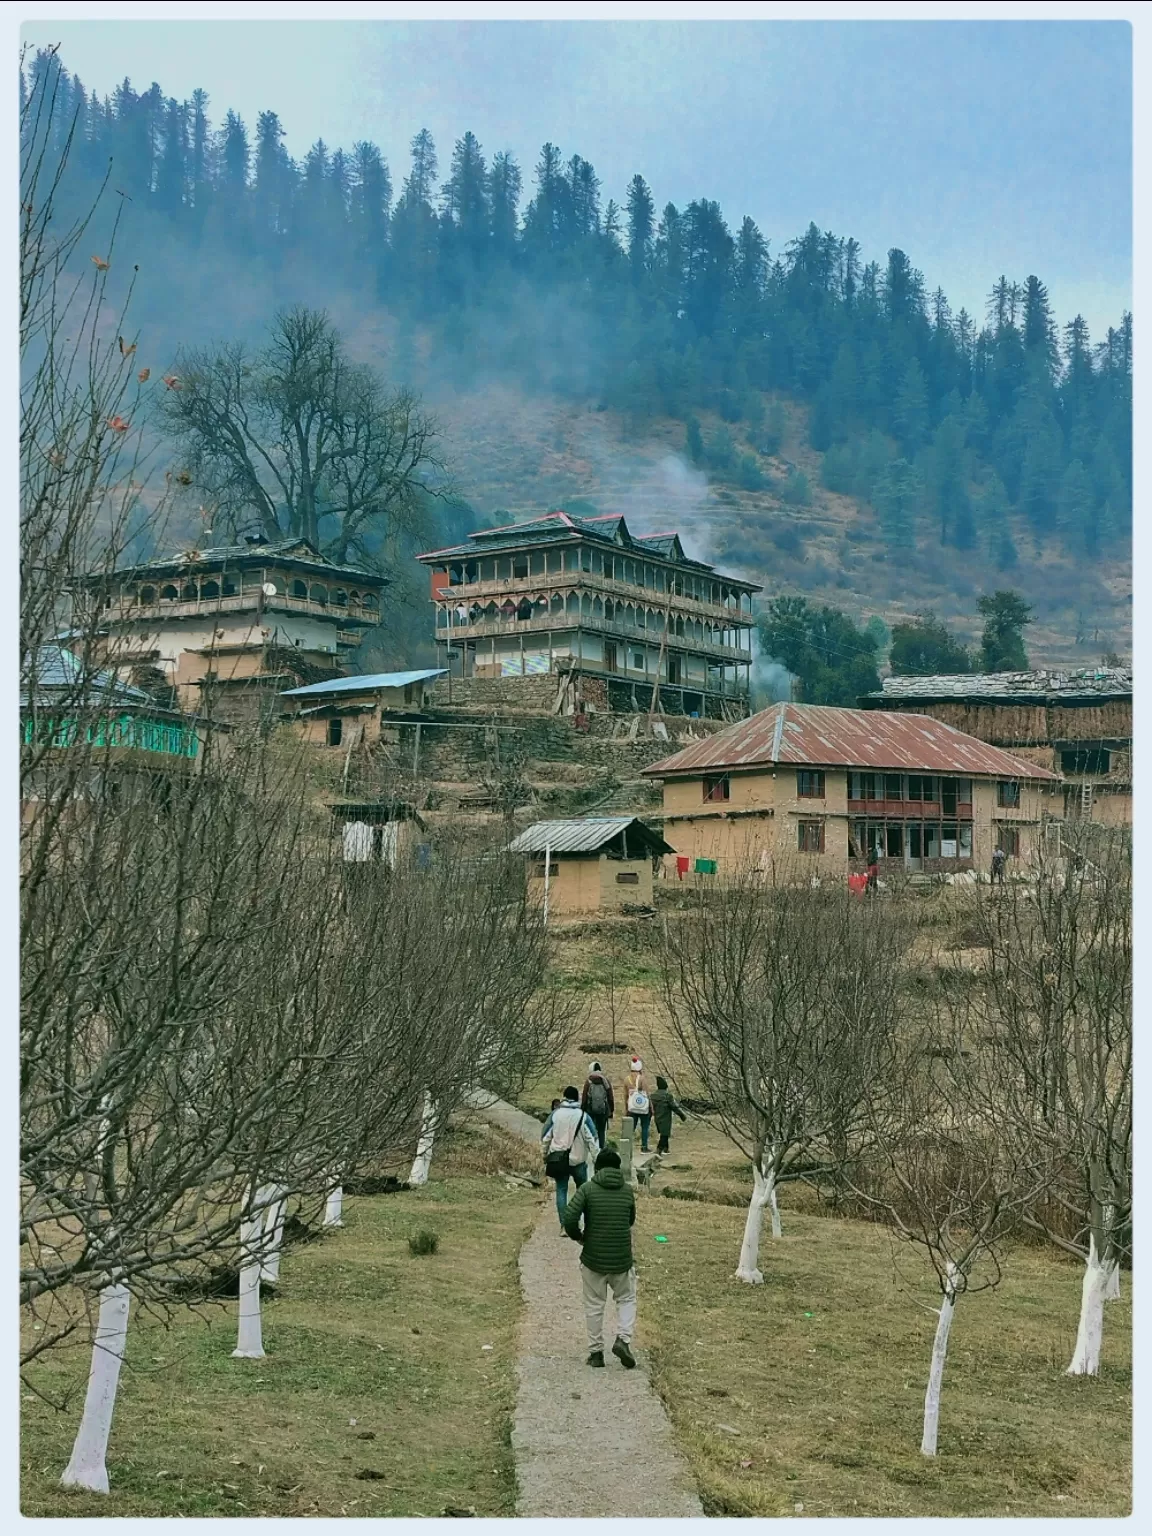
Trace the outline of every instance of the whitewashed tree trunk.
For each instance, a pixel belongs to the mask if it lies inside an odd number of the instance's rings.
[[[261,1257],[261,1280],[274,1286],[278,1284],[283,1232],[286,1218],[287,1190],[285,1186],[275,1186],[275,1195],[267,1210],[263,1230],[263,1249]]]
[[[329,1190],[327,1194],[323,1222],[325,1228],[342,1226],[342,1208],[343,1190],[342,1185],[336,1185]]]
[[[109,1490],[106,1456],[121,1365],[125,1347],[130,1305],[130,1294],[127,1285],[119,1283],[105,1287],[100,1294],[100,1302],[89,1376],[82,1417],[69,1462],[61,1478],[61,1484],[107,1494]]]
[[[771,1228],[773,1238],[780,1238],[782,1234],[782,1228],[777,1196],[777,1186],[774,1177],[770,1177],[769,1207],[771,1216]]]
[[[753,1162],[754,1189],[749,1204],[736,1277],[748,1284],[757,1285],[763,1283],[763,1276],[758,1266],[758,1261],[761,1231],[765,1206],[771,1205],[774,1195],[774,1177],[770,1174],[765,1176],[758,1163]]]
[[[419,1187],[427,1184],[429,1175],[435,1138],[435,1106],[429,1093],[425,1092],[422,1114],[420,1135],[408,1182],[413,1187]]]
[[[1121,1296],[1120,1266],[1117,1262],[1111,1266],[1110,1275],[1105,1292],[1105,1300],[1119,1300]]]
[[[1092,1235],[1083,1279],[1080,1315],[1076,1340],[1072,1360],[1065,1374],[1074,1375],[1099,1375],[1102,1341],[1104,1305],[1112,1289],[1119,1295],[1119,1273],[1115,1260],[1100,1260],[1094,1236]]]
[[[263,1268],[264,1228],[268,1204],[260,1198],[268,1192],[267,1187],[258,1194],[251,1216],[242,1223],[237,1346],[232,1353],[234,1358],[257,1359],[265,1357],[262,1340],[261,1301],[260,1287]]]
[[[949,1264],[947,1270],[946,1287],[943,1295],[933,1344],[930,1369],[925,1401],[921,1453],[926,1456],[936,1456],[942,1380],[956,1296],[954,1281],[956,1273],[954,1266]]]

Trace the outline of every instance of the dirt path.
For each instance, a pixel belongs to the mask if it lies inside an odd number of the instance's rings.
[[[605,1370],[589,1368],[580,1289],[578,1246],[561,1235],[551,1195],[520,1255],[520,1274],[526,1305],[521,1326],[517,1400],[512,1441],[516,1459],[519,1517],[650,1517],[701,1516],[702,1509],[685,1463],[674,1448],[666,1413],[648,1378],[643,1347],[645,1295],[643,1276],[639,1286],[637,1368],[627,1372],[609,1353]],[[614,1336],[614,1305],[610,1299],[605,1324],[606,1345]]]

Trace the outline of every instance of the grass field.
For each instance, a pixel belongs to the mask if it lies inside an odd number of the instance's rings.
[[[1129,1512],[1131,1492],[1131,1277],[1123,1278],[1124,1298],[1107,1306],[1102,1374],[1098,1380],[1065,1377],[1075,1338],[1082,1270],[1050,1248],[1025,1244],[1008,1251],[1001,1285],[958,1303],[944,1379],[939,1454],[933,1461],[919,1454],[924,1392],[938,1301],[934,1278],[922,1256],[895,1243],[883,1226],[830,1215],[803,1184],[782,1187],[783,1239],[761,1241],[762,1288],[748,1287],[733,1278],[752,1178],[746,1162],[710,1120],[675,1123],[670,1154],[650,1194],[640,1194],[636,1251],[640,1268],[639,1341],[652,1352],[653,1374],[710,1514],[745,1516],[1120,1516]],[[619,1036],[653,1071],[666,1070],[681,1093],[694,1095],[700,1087],[685,1070],[657,997],[641,977],[650,959],[643,945],[630,956],[614,1001]],[[545,1102],[552,1081],[581,1082],[588,1056],[574,1039],[556,1073],[529,1091]],[[607,1039],[607,1001],[601,984],[580,1029],[583,1042]],[[594,952],[566,962],[585,985],[598,969]],[[619,1097],[628,1059],[619,1055],[604,1060]],[[695,1199],[664,1198],[664,1187]]]
[[[79,1419],[88,1362],[84,1351],[68,1350],[32,1369],[34,1381],[53,1397],[72,1391],[66,1412],[23,1392],[21,1508],[26,1515],[203,1516],[440,1515],[447,1506],[474,1508],[478,1516],[512,1514],[515,1485],[509,1434],[514,1395],[515,1332],[520,1303],[515,1259],[536,1211],[533,1195],[464,1171],[413,1193],[345,1201],[345,1229],[285,1253],[280,1296],[264,1307],[266,1361],[234,1361],[235,1304],[176,1314],[170,1327],[133,1311],[108,1459],[112,1491],[107,1498],[58,1487]],[[422,1227],[440,1234],[438,1254],[414,1258],[406,1239]]]

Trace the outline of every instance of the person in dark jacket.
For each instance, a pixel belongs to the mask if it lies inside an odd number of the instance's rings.
[[[597,1154],[594,1176],[579,1188],[562,1213],[562,1224],[568,1236],[582,1245],[581,1262],[583,1300],[589,1344],[588,1365],[604,1367],[603,1328],[608,1291],[612,1293],[617,1309],[617,1335],[611,1351],[628,1370],[636,1365],[630,1347],[636,1314],[636,1280],[630,1231],[635,1220],[635,1198],[622,1173],[618,1152],[608,1147]]]
[[[668,1153],[673,1114],[677,1115],[683,1123],[687,1118],[672,1094],[664,1077],[657,1075],[656,1080],[656,1088],[651,1098],[653,1117],[658,1137],[657,1155]]]
[[[614,1114],[614,1095],[611,1085],[603,1073],[600,1061],[593,1061],[590,1065],[588,1074],[581,1096],[581,1105],[595,1126],[600,1147],[605,1147],[608,1126]]]

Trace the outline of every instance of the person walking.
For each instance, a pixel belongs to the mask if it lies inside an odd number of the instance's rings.
[[[870,851],[869,862],[867,867],[865,892],[868,897],[876,896],[879,888],[878,881],[879,869],[878,865],[879,855],[878,849],[874,848]]]
[[[1003,883],[1006,860],[1007,856],[1005,850],[999,846],[993,851],[991,865],[991,883]]]
[[[686,1121],[686,1116],[672,1094],[664,1077],[657,1075],[656,1080],[656,1088],[651,1097],[651,1102],[654,1122],[658,1137],[657,1148],[657,1155],[667,1154],[669,1148],[673,1114],[677,1114],[682,1122]]]
[[[595,1156],[599,1146],[595,1127],[580,1106],[578,1089],[574,1086],[565,1087],[561,1104],[549,1116],[544,1125],[541,1137],[545,1152],[545,1172],[555,1183],[555,1198],[557,1211],[562,1223],[568,1199],[569,1180],[574,1180],[578,1191],[588,1178],[588,1160]]]
[[[610,1083],[605,1076],[600,1061],[593,1061],[589,1067],[588,1074],[581,1096],[581,1105],[592,1121],[597,1132],[599,1147],[603,1148],[606,1143],[608,1126],[614,1114],[614,1094]]]
[[[610,1147],[597,1153],[594,1176],[580,1186],[562,1214],[562,1224],[568,1236],[581,1244],[581,1268],[583,1299],[589,1347],[588,1366],[604,1367],[604,1316],[609,1290],[615,1300],[618,1331],[611,1351],[628,1370],[636,1363],[630,1347],[636,1319],[637,1297],[631,1230],[635,1220],[635,1198],[622,1173],[619,1154]]]
[[[631,1115],[633,1123],[633,1134],[639,1128],[641,1136],[641,1151],[647,1152],[651,1119],[651,1109],[647,1081],[644,1075],[642,1059],[633,1056],[630,1063],[631,1069],[626,1081],[626,1112]]]

